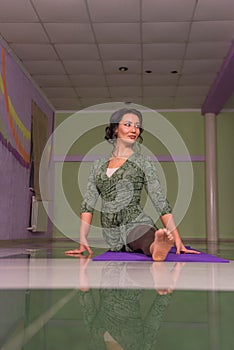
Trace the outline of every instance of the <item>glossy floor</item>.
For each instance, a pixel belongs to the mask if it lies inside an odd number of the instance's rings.
[[[218,246],[192,245],[196,248],[230,260],[230,263],[191,263],[111,262],[95,262],[89,259],[64,256],[64,251],[72,246],[69,242],[54,242],[56,243],[10,245],[0,248],[0,303],[1,307],[0,324],[0,349],[14,350],[21,349],[50,349],[85,349],[106,350],[127,349],[166,349],[232,350],[234,346],[234,244],[223,244]],[[97,248],[95,254],[101,253]]]

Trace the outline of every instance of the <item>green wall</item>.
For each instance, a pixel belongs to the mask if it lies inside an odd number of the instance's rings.
[[[218,186],[218,212],[219,234],[219,239],[233,239],[234,226],[230,220],[230,216],[232,212],[232,198],[234,194],[234,189],[231,185],[234,172],[234,167],[232,162],[234,145],[234,140],[232,137],[232,132],[234,124],[234,117],[232,113],[221,113],[217,118],[217,164]],[[55,182],[55,198],[54,215],[58,224],[62,222],[66,226],[68,231],[79,231],[78,219],[77,223],[69,217],[64,215],[63,202],[59,188],[63,187],[64,192],[69,205],[77,216],[79,216],[79,209],[82,196],[78,183],[82,182],[82,192],[84,189],[92,162],[82,163],[81,179],[78,180],[79,172],[81,164],[78,162],[57,162],[55,166],[55,174],[57,174]],[[181,236],[185,239],[206,239],[205,200],[205,165],[204,161],[192,162],[193,172],[193,190],[190,204],[186,213],[179,225]],[[161,111],[160,114],[168,120],[175,128],[183,140],[191,157],[196,155],[205,156],[204,133],[204,118],[199,111],[178,111]],[[100,143],[105,144],[104,139],[104,129],[111,113],[110,111],[105,111],[102,115],[105,124],[95,127],[95,116],[93,112],[84,117],[93,120],[94,127],[83,134],[72,146],[69,151],[68,155],[75,155],[98,154],[98,150],[94,148]],[[146,122],[152,123],[152,117],[154,113],[143,113],[144,119],[144,123],[147,127],[143,134],[143,146],[148,150],[157,156],[170,155],[170,151],[155,137],[154,132],[155,124],[151,131],[151,125]],[[167,196],[173,207],[178,194],[178,176],[175,164],[174,162],[160,162],[159,169],[161,168],[165,178],[167,190]],[[57,113],[55,117],[55,128],[63,122],[71,115],[67,113]],[[61,149],[62,141],[55,138],[55,155],[61,155]],[[54,227],[54,237],[59,238],[64,237],[58,227]],[[94,226],[100,226],[99,219],[99,214],[97,211],[94,216]],[[154,215],[154,209],[150,207],[150,215]],[[186,163],[179,162],[178,165],[186,167]],[[142,200],[144,205],[146,199],[145,193]],[[170,133],[167,138],[171,138]],[[61,178],[57,175],[61,173]],[[79,112],[76,117],[79,118]],[[83,123],[82,117],[80,122]],[[106,142],[106,147],[109,147]]]
[[[233,135],[234,129],[234,113],[232,112],[227,113],[222,113],[217,116],[217,176],[218,184],[217,182],[218,190],[218,217],[219,237],[221,238],[234,239],[234,225],[232,220],[233,214],[233,208],[234,188],[233,184],[234,174],[234,139]]]

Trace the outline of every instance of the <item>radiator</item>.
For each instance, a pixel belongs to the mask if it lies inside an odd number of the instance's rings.
[[[48,226],[48,218],[47,213],[44,207],[45,205],[47,210],[48,210],[48,202],[42,201],[38,201],[34,195],[32,196],[31,211],[31,218],[30,222],[31,226],[26,229],[33,232],[47,232]]]

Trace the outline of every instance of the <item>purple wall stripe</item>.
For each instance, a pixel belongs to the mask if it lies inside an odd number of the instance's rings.
[[[172,155],[174,156],[166,155],[160,155],[156,156],[151,157],[153,161],[166,162],[189,162],[187,161],[196,162],[204,162],[205,160],[205,156],[203,155],[189,155],[191,156],[183,155]],[[54,162],[82,162],[80,161],[88,162],[92,162],[103,157],[103,155],[91,155],[87,156],[81,155],[69,155],[65,156],[61,155],[55,155],[54,158]]]
[[[228,53],[226,58],[223,63],[217,76],[213,83],[205,100],[202,107],[202,114],[204,115],[207,113],[213,113],[217,115],[224,106],[227,101],[233,92],[234,90],[234,41]]]

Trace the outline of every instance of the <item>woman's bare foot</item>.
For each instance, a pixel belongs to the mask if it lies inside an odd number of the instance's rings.
[[[164,228],[165,229],[160,229],[155,232],[155,238],[153,243],[151,244],[150,249],[152,255],[152,259],[155,261],[163,261],[166,259],[167,255],[171,248],[174,242],[174,240],[173,236],[168,230]]]
[[[150,271],[152,275],[155,287],[156,290],[158,294],[163,295],[170,293],[172,293],[176,287],[177,282],[179,278],[182,268],[182,267],[186,264],[181,262],[177,263],[171,269],[171,265],[166,264],[163,262],[153,262],[150,268]]]

